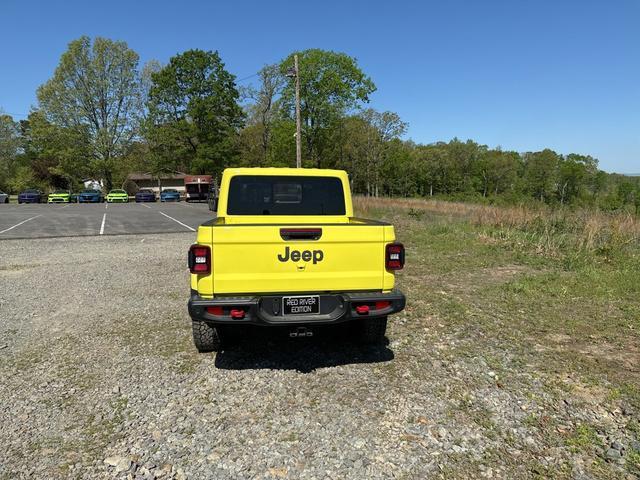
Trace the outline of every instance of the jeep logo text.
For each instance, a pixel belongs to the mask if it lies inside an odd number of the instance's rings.
[[[302,251],[296,250],[290,250],[290,246],[286,246],[284,254],[278,254],[277,256],[278,260],[282,262],[286,262],[290,260],[294,262],[297,262],[301,260],[307,262],[312,261],[313,264],[317,264],[318,262],[322,261],[324,256],[323,251],[319,250],[312,250],[314,251],[306,250]]]

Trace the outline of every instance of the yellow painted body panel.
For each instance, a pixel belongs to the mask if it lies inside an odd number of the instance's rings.
[[[210,246],[212,250],[212,272],[208,274],[191,274],[191,288],[204,297],[223,295],[258,293],[333,292],[372,290],[385,292],[394,288],[394,275],[384,268],[385,246],[395,240],[394,226],[354,218],[347,172],[336,170],[263,168],[238,168],[225,170],[221,183],[216,221],[199,226],[196,243]],[[228,190],[231,177],[237,175],[262,175],[323,176],[340,178],[344,188],[346,216],[258,216],[226,215]],[[306,228],[322,228],[322,237],[317,240],[282,240],[279,229],[286,225],[293,228],[302,225]],[[292,251],[298,251],[301,258],[291,259]]]

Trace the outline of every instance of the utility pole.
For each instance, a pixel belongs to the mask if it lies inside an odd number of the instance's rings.
[[[297,168],[301,168],[301,124],[300,101],[300,80],[298,60],[298,56],[296,53],[294,56],[295,79],[296,81],[295,87],[296,101],[296,164]]]
[[[287,71],[285,75],[289,78],[295,78],[295,86],[296,130],[296,168],[302,168],[301,155],[301,124],[300,101],[300,79],[299,72],[298,55],[294,54],[294,68]]]

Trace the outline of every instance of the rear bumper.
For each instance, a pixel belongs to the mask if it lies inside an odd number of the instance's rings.
[[[193,320],[204,321],[211,324],[276,326],[280,325],[313,325],[334,324],[356,319],[363,320],[370,318],[380,318],[403,310],[406,302],[405,296],[400,292],[395,290],[389,293],[375,292],[356,292],[328,294],[324,293],[308,293],[308,295],[316,295],[320,297],[321,310],[319,314],[295,315],[283,316],[281,311],[282,299],[287,294],[248,296],[224,297],[217,297],[213,299],[204,299],[193,291],[188,304],[189,314]],[[230,318],[230,309],[240,309],[244,311],[244,318],[240,319]],[[222,307],[224,315],[215,315],[207,312],[207,307]],[[367,314],[359,314],[356,310],[356,306],[367,305],[372,307]],[[379,309],[373,308],[378,302],[388,302],[389,306]]]

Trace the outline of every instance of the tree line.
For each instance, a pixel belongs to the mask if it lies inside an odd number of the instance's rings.
[[[292,72],[294,53],[299,56],[300,69],[303,167],[347,169],[355,193],[374,196],[432,196],[488,202],[592,206],[608,210],[640,210],[640,178],[610,174],[598,169],[597,158],[574,153],[563,155],[548,149],[536,152],[514,152],[457,139],[424,145],[403,139],[408,125],[395,113],[366,107],[377,86],[352,57],[343,53],[314,49],[294,52],[276,64],[264,66],[257,74],[257,86],[239,87],[236,77],[229,72],[217,51],[190,50],[174,55],[165,66],[153,60],[140,67],[139,56],[124,42],[101,38],[82,37],[71,42],[50,79],[37,89],[38,104],[24,120],[16,121],[9,115],[0,114],[0,190],[16,192],[27,187],[77,189],[85,179],[99,179],[107,190],[124,184],[128,174],[134,171],[160,176],[169,173],[218,174],[228,166],[295,166],[295,100]]]

